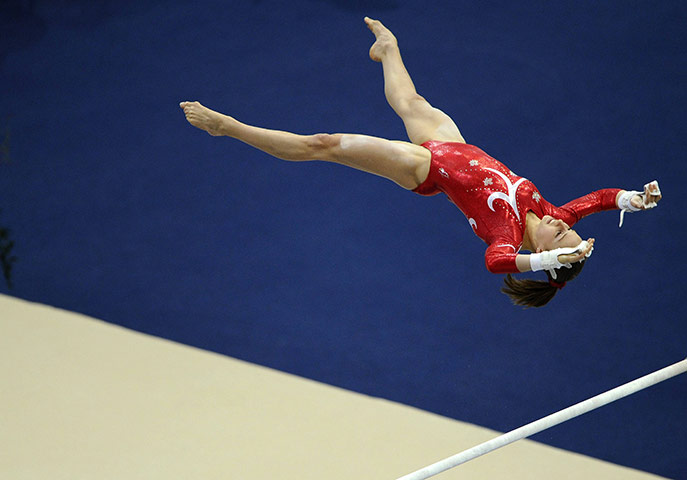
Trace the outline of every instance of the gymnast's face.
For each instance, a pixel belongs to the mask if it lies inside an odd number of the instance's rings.
[[[547,215],[542,218],[535,232],[535,236],[537,248],[536,252],[551,250],[558,248],[571,247],[575,247],[582,242],[581,237],[564,222]]]

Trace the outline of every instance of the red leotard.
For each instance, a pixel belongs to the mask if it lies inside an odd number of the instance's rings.
[[[466,216],[476,235],[489,245],[485,254],[486,267],[492,273],[518,273],[515,258],[521,247],[525,230],[526,212],[531,211],[541,219],[545,214],[562,220],[571,226],[587,215],[605,210],[616,209],[615,199],[620,189],[605,189],[596,191],[567,203],[559,208],[545,200],[532,182],[515,174],[504,165],[475,146],[461,143],[430,141],[421,145],[433,153],[428,178],[413,191],[422,195],[434,195],[443,191],[449,198]]]

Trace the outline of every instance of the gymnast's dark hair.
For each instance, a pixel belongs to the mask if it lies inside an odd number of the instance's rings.
[[[508,274],[504,281],[504,286],[500,290],[510,297],[514,304],[522,306],[526,308],[533,307],[541,307],[547,304],[565,284],[567,282],[575,278],[582,270],[585,262],[577,262],[572,264],[572,268],[560,268],[555,270],[557,277],[555,281],[548,271],[546,273],[549,281],[540,281],[529,279],[525,279],[519,280]]]

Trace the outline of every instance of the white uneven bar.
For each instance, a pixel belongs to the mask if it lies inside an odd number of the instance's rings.
[[[514,442],[532,435],[632,394],[687,371],[687,358],[674,364],[603,393],[516,429],[450,457],[399,478],[398,480],[423,480]]]

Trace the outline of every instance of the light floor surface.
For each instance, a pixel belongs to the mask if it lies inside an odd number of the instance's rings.
[[[14,480],[135,479],[265,479],[392,480],[496,436],[498,432],[432,414],[400,404],[355,393],[226,357],[124,329],[89,317],[0,295],[0,478]],[[463,479],[652,479],[663,478],[530,441],[525,439],[434,477],[438,480]]]

